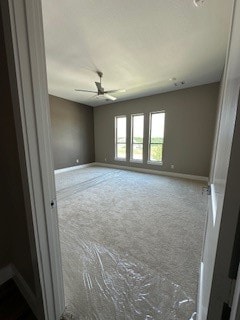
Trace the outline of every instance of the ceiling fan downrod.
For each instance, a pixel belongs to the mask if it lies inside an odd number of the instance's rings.
[[[100,79],[100,85],[101,83],[101,82],[103,74],[101,71],[97,71],[97,73]]]

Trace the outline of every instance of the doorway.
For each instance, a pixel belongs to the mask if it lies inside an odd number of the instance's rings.
[[[44,190],[46,191],[45,195],[45,199],[44,201],[47,207],[51,204],[55,205],[54,204],[54,200],[52,203],[52,199],[54,199],[54,191],[51,195],[51,192],[47,191],[48,187],[46,185],[50,186],[49,185],[53,186],[53,184],[49,183],[48,184],[46,183],[48,180],[43,179],[44,182],[45,180],[45,188]],[[53,274],[57,269],[59,273],[59,269],[53,267],[54,265],[54,261],[50,262],[46,259],[46,264],[50,264],[51,265],[50,269],[50,273]],[[46,171],[45,173],[42,171],[44,171],[43,168],[38,168],[38,172],[40,172],[42,176],[46,178],[46,172],[49,173],[51,170],[49,172],[49,170],[51,166],[45,166]],[[55,297],[53,300],[54,302],[52,303],[56,306],[57,305],[56,302],[58,298],[57,295],[61,290],[60,291],[58,287],[55,287]],[[40,247],[39,254],[41,257],[42,252],[44,251],[43,248],[44,244],[41,242],[41,238],[39,238],[36,242],[41,244]],[[50,226],[54,224],[54,217],[52,222],[48,216],[47,220]],[[33,22],[30,17],[29,12],[30,14],[30,10],[28,7],[28,15],[27,13],[28,19],[29,17],[28,23],[31,24],[31,20]],[[56,243],[56,238],[50,237],[51,240],[49,241],[51,242],[47,241],[49,243],[51,243],[52,240],[52,244]],[[41,275],[46,275],[46,270],[43,269],[39,271],[43,274]],[[54,292],[54,287],[53,285],[51,289],[51,283],[49,289],[53,294]],[[61,308],[61,306],[59,309],[57,307],[55,311],[49,311],[49,315],[52,312],[56,312],[57,309],[58,309],[58,311],[58,313]],[[40,158],[40,162],[41,160],[43,164],[45,162],[47,163],[46,159]],[[32,132],[31,130],[29,126],[29,132],[27,132],[28,136],[28,138],[30,138],[29,134]],[[42,283],[48,284],[47,283],[46,279],[42,279]],[[45,308],[48,309],[48,304],[49,303],[45,302]],[[38,123],[35,129],[37,128],[39,129],[40,128],[39,123]],[[54,258],[55,254],[51,255],[52,254],[48,255],[53,257],[52,261]],[[18,48],[21,54],[22,47]],[[41,148],[42,151],[45,150],[45,146]],[[30,8],[32,9],[35,7],[30,5]],[[21,4],[19,4],[19,8],[21,8],[22,10]],[[34,90],[31,90],[33,93],[34,91],[36,95],[36,91]],[[40,102],[35,99],[35,103]],[[37,180],[39,180],[35,177],[36,180],[33,179],[33,182]],[[43,152],[44,155],[48,154],[46,153],[48,152]],[[45,136],[45,142],[48,141]],[[33,104],[34,103],[30,103],[31,107]],[[36,153],[39,157],[39,153],[37,152]],[[51,250],[51,245],[50,245],[48,249],[48,251],[50,247]],[[56,313],[55,314],[55,315],[52,319],[56,317]],[[234,91],[232,91],[232,94],[236,92]],[[31,164],[31,157],[29,157]],[[45,293],[47,297],[47,290]],[[37,138],[41,141],[40,137]],[[15,10],[17,10],[17,7],[15,7]],[[46,148],[46,150],[51,150],[47,148]],[[36,226],[37,229],[40,226]],[[237,85],[235,88],[236,89],[237,88],[238,89]],[[45,212],[46,212],[46,210],[42,210]],[[42,228],[45,230],[46,230],[46,228]],[[36,17],[34,14],[33,17]],[[34,202],[34,199],[31,200]],[[46,265],[43,262],[44,266]],[[36,83],[36,87],[38,87],[37,85]],[[46,95],[45,93],[45,97],[46,99]],[[35,116],[37,115],[35,112]],[[29,120],[27,119],[25,118],[25,120]],[[50,160],[50,162],[48,164],[52,162]],[[29,139],[30,141],[32,140],[30,139]],[[59,283],[58,280],[57,283]],[[46,86],[45,89],[46,91]],[[54,293],[53,296],[54,298]]]

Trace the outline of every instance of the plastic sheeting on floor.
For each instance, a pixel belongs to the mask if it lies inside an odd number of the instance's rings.
[[[81,241],[78,245],[79,266],[69,266],[75,273],[67,272],[64,276],[64,280],[66,299],[66,311],[63,319],[100,320],[195,320],[196,316],[195,307],[195,302],[176,284],[163,277],[139,262],[135,261],[126,255],[122,257],[116,252],[95,243]],[[75,278],[77,274],[80,279],[74,279],[79,282],[78,291],[72,293],[70,284],[73,279],[69,279],[70,275]],[[69,251],[69,256],[73,253]]]

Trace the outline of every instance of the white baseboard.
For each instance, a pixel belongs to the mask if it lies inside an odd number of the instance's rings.
[[[9,264],[1,269],[0,270],[0,285],[9,280],[12,278],[16,284],[20,291],[23,296],[27,302],[29,306],[37,318],[38,314],[37,309],[37,299],[36,297],[22,276],[17,269],[14,264]]]
[[[171,172],[156,170],[149,169],[137,167],[124,166],[120,165],[104,163],[96,162],[95,162],[91,165],[96,166],[101,166],[106,167],[119,169],[133,171],[144,173],[146,173],[160,175],[172,177],[187,179],[191,180],[207,182],[209,177],[201,176],[187,174],[183,174],[179,173]]]
[[[209,178],[204,176],[200,176],[194,175],[171,172],[156,170],[137,167],[124,166],[115,164],[111,164],[98,162],[93,162],[87,164],[70,167],[54,170],[55,175],[56,174],[69,171],[85,168],[93,166],[99,166],[112,168],[126,170],[138,172],[145,173],[160,175],[179,178],[187,179],[191,180],[207,182]]]
[[[13,273],[11,264],[9,264],[4,267],[0,269],[0,285],[1,285],[13,277]]]
[[[94,165],[94,161],[93,163],[91,163],[80,165],[70,167],[59,169],[54,170],[55,175],[56,174],[69,171],[75,170],[83,168],[90,167]]]

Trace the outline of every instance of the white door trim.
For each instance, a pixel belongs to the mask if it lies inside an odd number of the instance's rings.
[[[52,154],[51,155],[49,104],[47,87],[46,68],[43,32],[41,0],[7,0],[4,15],[8,15],[9,21],[5,18],[5,23],[9,25],[9,32],[8,37],[12,42],[12,48],[8,44],[8,56],[14,55],[12,60],[8,62],[12,94],[15,123],[18,139],[19,154],[24,184],[25,203],[31,215],[32,225],[28,226],[34,238],[35,244],[32,250],[37,252],[38,275],[40,279],[41,288],[37,294],[42,296],[44,308],[44,315],[46,320],[52,320],[59,319],[64,309],[64,298],[62,270],[56,206],[51,207],[51,203],[56,197],[54,181]],[[24,180],[24,168],[26,175]]]

